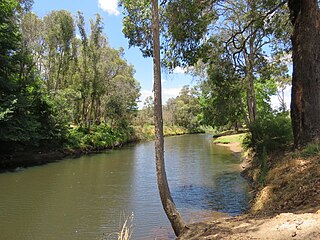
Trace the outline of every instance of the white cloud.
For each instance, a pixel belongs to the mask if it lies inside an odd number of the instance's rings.
[[[163,88],[162,91],[162,96],[163,104],[165,104],[169,98],[174,98],[178,96],[180,92],[181,88]]]
[[[145,101],[146,98],[150,96],[153,96],[153,92],[150,90],[142,90],[141,93],[140,99],[141,101]]]
[[[150,90],[141,90],[141,96],[139,98],[140,101],[138,103],[138,108],[141,109],[143,108],[145,100],[147,97],[152,96],[153,98],[153,92]]]
[[[182,68],[178,66],[179,67],[176,67],[173,71],[173,73],[178,74],[184,74],[186,71],[186,69]]]
[[[98,4],[99,8],[100,8],[104,11],[111,15],[116,15],[116,16],[120,14],[119,10],[118,9],[118,0],[98,0]]]
[[[163,104],[167,104],[166,103],[169,98],[174,98],[178,96],[182,87],[178,88],[163,88],[162,91],[162,100]],[[150,96],[154,97],[153,96],[153,91],[149,90],[141,90],[140,102],[138,104],[139,109],[141,109],[143,108],[143,104],[146,98]]]
[[[190,72],[191,72],[195,69],[193,68],[195,67],[191,66],[183,68],[178,66],[179,67],[175,67],[173,71],[174,74],[190,74]]]

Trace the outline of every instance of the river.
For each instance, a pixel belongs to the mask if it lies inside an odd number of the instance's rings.
[[[120,220],[134,212],[134,230],[133,239],[170,239],[174,237],[160,203],[156,182],[154,155],[154,142],[147,142],[124,147],[120,150],[113,150],[102,153],[85,156],[75,159],[69,159],[45,165],[25,169],[18,172],[0,174],[0,239],[7,240],[68,240],[115,239],[115,233],[119,228]],[[210,136],[205,134],[170,137],[165,139],[165,154],[167,175],[173,198],[179,211],[187,221],[197,221],[210,215],[212,211],[219,211],[234,215],[240,214],[247,209],[249,198],[247,182],[240,177],[239,160],[227,148],[214,145]]]

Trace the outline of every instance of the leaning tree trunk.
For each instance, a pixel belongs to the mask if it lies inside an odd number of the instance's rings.
[[[292,39],[293,51],[293,72],[292,85],[291,108],[291,114],[295,147],[303,146],[312,141],[320,139],[320,13],[317,0],[289,0],[288,5],[291,12],[291,18],[294,28]]]
[[[182,232],[186,226],[179,213],[176,208],[171,195],[168,184],[165,170],[164,155],[164,149],[163,126],[162,110],[161,89],[161,80],[160,57],[160,50],[159,27],[158,2],[157,0],[152,0],[152,4],[153,12],[152,10],[153,40],[153,53],[154,75],[154,110],[155,132],[156,137],[155,144],[156,171],[157,177],[158,187],[161,200],[164,210],[167,216],[176,235],[179,236]]]

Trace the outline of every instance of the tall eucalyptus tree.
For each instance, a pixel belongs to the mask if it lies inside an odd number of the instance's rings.
[[[44,17],[44,35],[46,47],[46,61],[45,61],[47,73],[46,72],[47,90],[48,92],[52,92],[55,97],[59,89],[64,87],[67,83],[65,78],[70,65],[70,56],[72,39],[74,38],[75,34],[75,30],[73,18],[70,12],[63,10],[53,11],[48,15]]]
[[[155,144],[156,167],[158,187],[162,204],[166,214],[171,224],[176,236],[179,236],[185,228],[185,224],[175,206],[173,199],[172,199],[166,175],[164,157],[164,147],[163,124],[163,120],[161,92],[161,73],[160,50],[160,30],[159,21],[158,4],[158,0],[152,0],[152,22],[153,44],[153,57],[154,79],[154,111],[155,133],[156,139]]]
[[[142,1],[124,0],[120,2],[124,7],[125,14],[124,23],[125,27],[124,32],[129,39],[129,44],[132,46],[138,46],[141,50],[144,56],[153,56],[154,84],[154,112],[155,134],[156,139],[155,144],[156,172],[159,192],[163,208],[167,216],[176,235],[179,236],[185,228],[186,225],[176,208],[170,192],[165,169],[164,154],[163,118],[162,108],[161,87],[161,82],[160,39],[160,32],[159,13],[158,0],[146,0]]]
[[[319,2],[316,0],[289,0],[288,5],[290,9],[291,19],[294,29],[292,37],[293,67],[292,92],[291,103],[291,113],[295,145],[297,147],[305,145],[312,141],[320,139],[320,43],[320,15]]]

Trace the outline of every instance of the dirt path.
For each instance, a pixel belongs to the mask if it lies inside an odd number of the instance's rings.
[[[283,213],[271,218],[254,218],[247,216],[245,216],[234,218],[219,219],[215,221],[211,221],[193,224],[190,227],[183,235],[178,238],[180,240],[186,240],[223,239],[229,239],[234,240],[242,239],[285,240],[289,239],[310,240],[315,240],[320,239],[320,210],[316,213],[307,213],[301,214]]]

